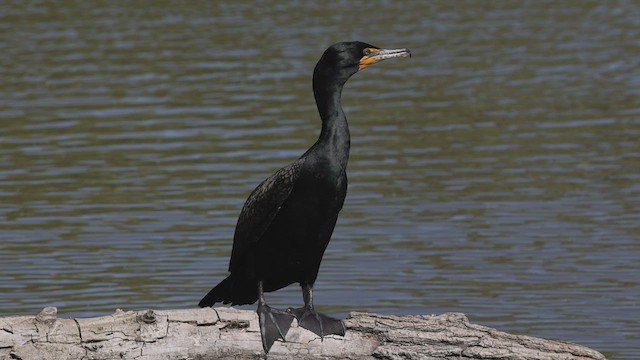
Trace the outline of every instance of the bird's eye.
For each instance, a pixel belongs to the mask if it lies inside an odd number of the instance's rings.
[[[371,55],[372,51],[368,48],[366,48],[363,50],[363,54],[366,56],[367,56]]]

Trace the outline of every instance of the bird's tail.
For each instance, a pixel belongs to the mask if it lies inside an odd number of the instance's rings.
[[[252,304],[256,302],[258,298],[257,285],[256,283],[235,277],[231,274],[211,290],[204,297],[198,304],[201,307],[210,307],[219,302],[226,304],[237,305]]]

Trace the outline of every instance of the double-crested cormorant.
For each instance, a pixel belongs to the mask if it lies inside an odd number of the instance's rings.
[[[313,91],[322,122],[321,134],[315,144],[297,160],[279,170],[260,184],[250,195],[246,201],[237,222],[229,268],[230,275],[209,292],[198,304],[202,307],[212,306],[218,302],[235,305],[252,304],[258,301],[258,313],[264,351],[268,352],[273,343],[279,338],[283,340],[295,316],[301,326],[322,337],[329,334],[345,335],[345,328],[342,321],[314,311],[312,290],[324,252],[329,242],[346,195],[347,187],[346,169],[350,145],[350,134],[346,118],[341,105],[341,92],[346,81],[359,70],[385,59],[411,56],[408,49],[386,50],[358,41],[336,43],[325,51],[315,67],[313,75]],[[299,283],[302,287],[304,306],[297,309],[290,308],[286,311],[271,308],[265,303],[264,293],[280,289],[294,283]]]

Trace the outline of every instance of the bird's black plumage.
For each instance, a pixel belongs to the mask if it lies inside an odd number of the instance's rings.
[[[272,312],[265,304],[262,292],[274,291],[294,283],[299,283],[303,288],[305,307],[289,311],[298,318],[299,323],[322,336],[331,333],[344,334],[344,327],[335,320],[313,311],[312,287],[317,277],[320,263],[333,231],[347,192],[346,168],[349,155],[350,137],[347,121],[341,105],[341,92],[346,81],[359,70],[375,62],[389,58],[411,55],[407,49],[384,50],[362,42],[341,42],[333,45],[326,50],[314,69],[313,78],[313,91],[322,122],[322,128],[318,141],[297,160],[282,168],[262,182],[250,195],[245,203],[237,223],[229,269],[230,275],[208,293],[199,303],[200,307],[211,306],[218,302],[226,304],[252,304],[258,300],[264,348],[267,352],[274,340],[287,334],[280,325],[285,322],[287,314]],[[265,340],[265,332],[271,332],[269,340]]]

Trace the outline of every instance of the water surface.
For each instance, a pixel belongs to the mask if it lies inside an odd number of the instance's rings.
[[[33,314],[46,306],[57,306],[64,316],[91,316],[127,309],[194,307],[207,290],[225,276],[235,223],[245,198],[260,181],[304,152],[316,139],[320,127],[310,87],[311,70],[324,48],[338,40],[359,39],[379,46],[412,48],[413,59],[377,64],[354,76],[345,90],[343,100],[353,133],[348,196],[316,283],[316,303],[321,310],[341,316],[353,310],[395,314],[466,313],[472,321],[515,333],[568,340],[592,347],[613,358],[640,359],[640,241],[640,50],[640,7],[633,1],[481,2],[378,3],[365,1],[303,5],[293,1],[271,5],[237,1],[232,4],[72,2],[4,3],[0,6],[0,231],[0,315]],[[269,295],[271,304],[284,307],[302,303],[297,285]]]

